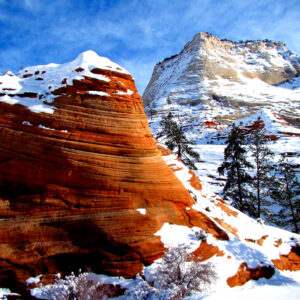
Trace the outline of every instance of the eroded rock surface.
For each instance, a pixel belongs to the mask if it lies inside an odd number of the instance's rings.
[[[247,263],[242,263],[238,269],[237,273],[233,276],[227,279],[227,283],[230,287],[241,286],[243,285],[250,280],[257,280],[260,278],[264,278],[269,279],[274,275],[275,271],[273,267],[274,266],[257,266],[256,268],[252,268],[248,267]]]
[[[163,160],[151,135],[143,108],[143,104],[130,73],[106,59],[98,57],[94,52],[88,51],[69,64],[40,66],[24,69],[18,76],[8,73],[1,77],[0,114],[0,285],[6,287],[13,286],[15,291],[17,283],[24,283],[27,278],[33,275],[68,271],[91,267],[93,271],[115,275],[132,276],[141,271],[144,265],[163,255],[164,247],[159,237],[154,235],[165,222],[189,226],[201,224],[191,211],[184,210],[186,206],[192,206],[194,201],[182,184]],[[145,214],[139,213],[138,208],[145,209]]]

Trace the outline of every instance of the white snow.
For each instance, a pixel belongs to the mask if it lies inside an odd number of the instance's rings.
[[[33,126],[33,124],[32,124],[28,121],[23,121],[22,124],[25,125],[29,126]]]
[[[29,110],[33,111],[31,112],[40,113],[44,113],[53,114],[55,110],[55,107],[49,107],[43,104],[34,104],[36,105],[32,105],[28,106]],[[24,103],[25,102],[21,103],[24,104]]]
[[[189,245],[190,250],[192,251],[196,249],[199,245],[199,240],[198,242],[195,236],[195,231],[199,230],[197,227],[189,228],[185,226],[176,225],[167,223],[165,223],[159,231],[154,234],[161,237],[161,240],[164,244],[166,248],[171,246],[175,247],[181,244]]]
[[[40,124],[38,127],[42,129],[49,130],[54,130],[56,129],[50,128]]]
[[[139,208],[135,210],[138,211],[140,214],[145,215],[146,213],[146,209],[142,208]]]
[[[5,288],[0,288],[0,299],[7,299],[7,296],[18,296],[20,295],[16,293],[12,293],[9,289]]]
[[[19,102],[19,100],[12,98],[7,95],[3,95],[5,96],[0,97],[0,101],[13,105]]]
[[[300,288],[297,282],[291,282],[290,284],[283,282],[277,282],[277,285],[273,284],[269,285],[268,283],[263,280],[258,280],[257,284],[247,283],[245,286],[232,288],[220,289],[216,291],[211,293],[207,293],[203,295],[197,295],[185,298],[187,300],[198,300],[202,299],[209,300],[218,300],[222,299],[239,300],[241,299],[246,300],[266,300],[270,299],[275,300],[295,300],[300,299]]]
[[[88,91],[88,94],[96,95],[101,96],[111,96],[107,93],[102,91]]]
[[[31,277],[26,280],[26,284],[28,285],[31,284],[35,284],[39,283],[42,276],[42,274],[38,275],[34,277]]]
[[[121,95],[132,95],[134,92],[132,90],[128,89],[127,90],[126,92],[118,91],[117,90],[116,94]]]
[[[112,62],[108,58],[99,56],[97,53],[91,50],[88,50],[78,55],[78,57],[73,61],[70,64],[77,67],[82,67],[82,68],[91,70],[95,68],[97,68],[105,70],[110,70],[116,72],[122,73],[129,74],[129,72],[117,64]]]
[[[15,104],[20,104],[27,107],[32,111],[38,113],[44,113],[53,114],[55,111],[55,107],[51,105],[55,97],[55,96],[52,92],[64,86],[73,84],[73,80],[81,80],[87,77],[103,81],[110,81],[109,77],[99,74],[92,73],[93,69],[109,70],[115,72],[126,74],[130,74],[125,69],[114,63],[107,58],[98,56],[94,51],[89,50],[80,54],[77,58],[70,62],[63,64],[54,64],[42,65],[24,68],[16,75],[9,72],[2,76],[0,76],[0,94],[5,94],[0,97],[0,101],[14,105]],[[17,96],[28,92],[36,94],[36,98],[22,97]],[[109,96],[109,94],[98,91],[90,91],[88,93],[103,96]]]

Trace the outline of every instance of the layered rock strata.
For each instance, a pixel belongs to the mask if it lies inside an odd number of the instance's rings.
[[[143,267],[162,255],[165,249],[159,237],[154,235],[165,222],[189,226],[201,226],[205,216],[195,211],[184,209],[193,205],[194,201],[182,184],[163,160],[150,132],[141,99],[130,74],[119,66],[89,50],[68,64],[39,66],[24,69],[17,75],[8,73],[0,78],[0,274],[0,285],[6,287],[12,286],[16,291],[16,282],[22,283],[32,275],[69,271],[88,267],[97,272],[117,275],[132,276],[141,271]],[[228,237],[215,223],[213,233],[218,239]]]

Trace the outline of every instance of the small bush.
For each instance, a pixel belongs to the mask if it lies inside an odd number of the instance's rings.
[[[119,294],[116,290],[118,287],[106,284],[98,280],[92,279],[89,273],[81,273],[76,277],[73,272],[71,275],[67,276],[63,279],[57,278],[56,279],[54,284],[41,287],[42,296],[47,299],[60,300],[102,300],[106,296],[116,296]]]
[[[200,229],[199,231],[195,231],[195,238],[199,241],[206,241],[207,239],[207,234],[204,230]]]
[[[216,274],[211,263],[202,263],[193,261],[195,255],[189,254],[187,245],[178,245],[180,246],[170,248],[168,252],[165,253],[165,257],[161,261],[156,271],[152,276],[154,280],[153,285],[158,289],[167,290],[169,291],[170,299],[182,299],[183,297],[191,295],[195,291],[201,292],[216,279]]]

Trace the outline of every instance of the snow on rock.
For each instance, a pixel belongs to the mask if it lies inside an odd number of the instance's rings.
[[[140,214],[145,215],[146,215],[146,209],[142,208],[138,208],[140,209],[136,209],[136,212],[137,210]]]
[[[10,296],[12,297],[16,297],[20,296],[19,294],[11,292],[9,289],[5,288],[0,288],[0,299],[4,300],[9,298],[6,297]]]
[[[62,87],[73,84],[73,80],[82,80],[85,78],[91,78],[102,81],[109,82],[111,78],[101,74],[97,74],[96,70],[104,70],[129,75],[128,71],[111,61],[107,58],[98,56],[94,51],[89,50],[80,54],[77,58],[70,62],[62,64],[56,64],[52,63],[47,65],[41,65],[24,68],[16,75],[11,72],[7,72],[4,76],[0,76],[0,102],[4,102],[10,104],[20,104],[27,107],[33,112],[38,113],[54,114],[56,107],[51,104],[55,98],[55,91]],[[109,96],[109,94],[99,91],[89,91],[90,94],[105,96]],[[130,95],[135,92],[131,91]]]
[[[28,285],[32,284],[36,284],[39,283],[42,276],[42,274],[36,276],[35,277],[31,277],[26,280],[26,284]]]
[[[126,92],[118,91],[117,90],[116,94],[121,95],[132,95],[134,92],[128,89],[127,90]]]
[[[220,277],[225,281],[236,272],[241,264],[246,263],[249,268],[255,268],[263,266],[270,266],[274,269],[273,261],[280,258],[280,255],[288,254],[291,250],[291,238],[299,238],[299,235],[277,228],[263,224],[251,218],[231,207],[223,201],[210,190],[208,186],[204,185],[201,191],[194,189],[189,183],[190,175],[185,165],[176,159],[175,155],[169,155],[164,157],[165,160],[173,169],[176,164],[175,173],[192,195],[197,200],[193,208],[194,209],[204,213],[215,221],[226,231],[229,236],[229,241],[223,241],[215,239],[212,235],[207,234],[207,242],[217,247],[224,252],[223,256],[215,257],[212,259],[216,264]],[[160,235],[166,247],[180,243],[187,243],[191,245],[191,251],[196,248],[194,229],[183,228],[173,225],[165,224],[160,231],[155,234]],[[280,271],[276,270],[275,277],[280,275]],[[271,284],[274,279],[269,279]]]
[[[180,53],[164,60],[155,66],[151,79],[143,94],[143,99],[149,115],[154,112],[150,120],[151,129],[155,132],[159,126],[158,122],[162,116],[171,111],[185,127],[186,131],[198,139],[220,129],[237,120],[254,114],[262,107],[267,107],[292,125],[286,130],[293,130],[293,126],[299,128],[300,100],[299,79],[297,75],[300,71],[300,58],[293,53],[287,50],[283,43],[270,41],[247,41],[237,43],[221,39],[205,33],[196,34],[191,42],[187,43]]]
[[[89,94],[101,96],[110,96],[108,93],[100,91],[88,91]]]
[[[190,227],[166,223],[155,233],[161,240],[166,248],[175,247],[183,244],[188,246],[189,251],[205,256],[204,252],[196,252],[199,248],[208,251],[213,247],[220,250],[212,254],[206,262],[212,263],[218,277],[211,287],[201,293],[196,292],[184,299],[194,300],[219,299],[238,299],[242,298],[249,299],[298,299],[300,294],[300,271],[293,272],[286,270],[277,270],[272,263],[282,255],[290,253],[293,245],[292,239],[300,238],[300,236],[281,229],[266,225],[251,218],[233,208],[213,193],[207,185],[203,185],[201,190],[195,188],[190,184],[191,173],[185,165],[176,158],[176,156],[165,151],[164,159],[191,194],[196,199],[196,203],[190,209],[198,211],[205,214],[220,225],[228,234],[229,240],[221,240],[206,232],[203,238],[199,239],[199,227]],[[143,288],[138,279],[130,280],[122,278],[108,277],[101,275],[92,275],[106,280],[112,284],[118,284],[127,289],[127,293],[117,299],[131,299],[134,294],[137,299],[143,299]],[[162,259],[161,258],[143,269],[143,274],[146,279],[151,281]],[[31,291],[37,298],[46,299],[41,297],[41,288],[37,288]],[[135,209],[140,212],[144,209]],[[198,247],[205,244],[205,247]],[[168,299],[162,297],[158,299]]]
[[[300,129],[293,126],[282,118],[277,114],[273,112],[270,108],[262,108],[254,114],[248,117],[242,118],[236,121],[235,123],[236,125],[246,129],[248,127],[252,125],[258,120],[262,122],[263,122],[263,127],[266,131],[266,134],[278,136],[278,137],[283,136],[284,133],[295,134],[299,134],[300,136]]]

